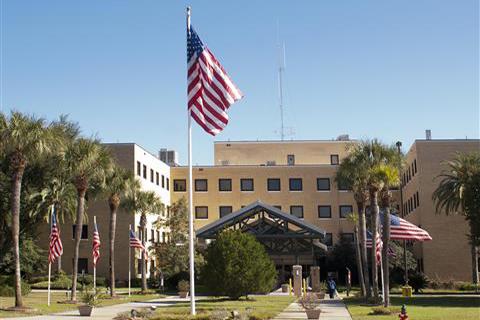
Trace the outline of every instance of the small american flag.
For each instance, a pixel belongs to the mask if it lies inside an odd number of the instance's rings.
[[[390,220],[390,235],[391,239],[396,240],[404,240],[427,241],[432,240],[432,239],[428,232],[421,228],[393,214],[392,213]],[[384,215],[381,215],[382,220]]]
[[[371,232],[368,231],[367,234],[366,246],[367,248],[371,248],[372,246],[372,241]],[[394,250],[389,246],[387,250],[388,255],[392,257],[396,257],[396,254]],[[378,243],[381,243],[380,248],[384,247],[383,246],[383,242],[379,236],[378,231],[377,234],[377,246],[378,248]],[[378,258],[378,252],[377,254],[377,260]]]
[[[57,226],[56,216],[54,212],[52,215],[52,221],[50,239],[49,250],[49,254],[48,259],[49,263],[53,263],[57,257],[61,256],[63,253],[63,246],[61,241],[59,228]]]
[[[93,240],[92,247],[93,260],[93,264],[95,267],[100,256],[100,244],[101,246],[100,238],[96,222],[94,224]]]
[[[383,246],[383,242],[378,231],[376,233],[376,248],[375,252],[377,260],[377,262],[380,262],[381,258],[381,251]],[[367,231],[367,235],[366,246],[368,248],[372,248],[372,236],[371,232]]]
[[[214,136],[223,130],[228,122],[228,116],[226,112],[230,105],[242,98],[242,94],[232,81],[222,66],[218,61],[213,54],[203,43],[192,26],[187,34],[187,67],[188,71],[187,75],[188,83],[188,107],[191,116],[205,131]]]
[[[146,249],[142,242],[137,238],[132,230],[130,230],[130,247],[135,248],[137,248],[143,250],[144,255],[145,259],[148,259],[148,254]]]

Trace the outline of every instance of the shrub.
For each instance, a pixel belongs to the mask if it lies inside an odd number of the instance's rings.
[[[389,308],[381,306],[377,307],[373,307],[372,310],[371,315],[389,315],[393,314],[393,311]]]
[[[257,241],[254,236],[238,231],[227,231],[221,233],[215,242],[211,243],[207,249],[206,264],[203,272],[204,282],[209,288],[213,292],[220,295],[226,295],[233,299],[237,299],[243,296],[247,296],[251,293],[268,293],[273,287],[276,280],[276,273],[275,266],[266,252],[262,244]]]
[[[12,275],[6,275],[4,276],[0,276],[0,296],[7,297],[11,297],[15,295],[14,282],[14,276]],[[31,289],[30,285],[27,283],[22,279],[21,283],[21,287],[22,295],[27,295],[30,293]]]
[[[417,272],[409,276],[409,285],[413,288],[415,293],[419,293],[419,290],[424,289],[428,284],[428,280],[426,276],[423,273]]]
[[[178,282],[177,288],[179,292],[188,292],[190,290],[190,286],[188,281],[184,280],[182,280]]]
[[[457,282],[456,284],[455,282],[455,287],[457,290],[464,291],[473,291],[477,289],[478,288],[474,283],[464,282]]]

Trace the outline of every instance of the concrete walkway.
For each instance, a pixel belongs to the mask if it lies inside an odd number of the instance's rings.
[[[327,296],[320,304],[321,313],[320,318],[322,320],[352,320],[352,319],[343,301],[339,298],[333,299],[329,299]],[[298,303],[294,302],[287,307],[284,311],[274,318],[274,320],[286,320],[303,319],[307,319],[306,313],[302,307]]]
[[[158,307],[170,306],[176,303],[189,301],[189,299],[181,299],[177,297],[168,297],[156,299],[144,302],[131,302],[109,306],[96,308],[94,309],[91,317],[80,317],[78,310],[67,311],[65,312],[47,315],[11,318],[17,320],[51,320],[58,319],[81,320],[89,319],[108,320],[112,319],[120,313],[129,312],[133,309],[149,308],[153,306]]]

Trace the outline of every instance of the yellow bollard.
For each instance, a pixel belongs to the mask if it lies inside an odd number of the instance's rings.
[[[306,286],[306,279],[304,278],[302,279],[303,289],[303,295],[306,296],[307,289]]]
[[[293,295],[292,294],[292,280],[290,277],[289,282],[289,296]]]

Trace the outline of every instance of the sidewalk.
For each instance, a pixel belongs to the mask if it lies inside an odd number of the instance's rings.
[[[352,319],[345,305],[341,299],[329,299],[326,297],[320,304],[321,313],[320,318],[322,320],[350,320]],[[274,320],[286,320],[303,319],[307,319],[306,313],[303,309],[298,303],[294,302],[287,307],[284,311],[274,318]]]

